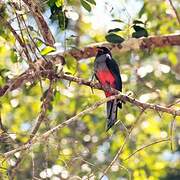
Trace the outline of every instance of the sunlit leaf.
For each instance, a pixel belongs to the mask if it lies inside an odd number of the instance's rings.
[[[176,84],[178,85],[174,84],[169,86],[169,91],[174,95],[178,96],[180,93],[180,84]]]
[[[91,11],[91,7],[89,3],[88,4],[85,0],[81,0],[81,3],[84,8],[89,12]]]
[[[14,51],[11,51],[11,60],[13,63],[17,62],[18,58],[16,51],[12,50]]]
[[[107,37],[105,37],[108,42],[115,43],[122,43],[124,40],[125,39],[120,36],[116,34],[112,33],[109,34],[105,36]]]
[[[43,42],[41,40],[37,39],[36,42],[37,47],[41,47],[43,44]]]
[[[96,5],[96,4],[95,0],[85,0],[88,2],[94,5]]]
[[[74,74],[76,72],[77,68],[77,60],[72,56],[68,54],[66,54],[64,58],[65,58],[66,62],[66,65],[64,67],[64,72],[66,72],[66,74],[71,73],[69,74]]]
[[[170,62],[174,65],[176,65],[178,61],[177,59],[177,55],[176,57],[175,53],[171,52],[169,53],[168,54],[168,58]]]
[[[42,54],[40,55],[46,55],[51,52],[55,51],[55,48],[50,46],[47,46],[43,49],[42,49],[40,53]]]
[[[61,7],[63,5],[64,1],[65,0],[56,0],[55,4],[56,4],[57,7]]]

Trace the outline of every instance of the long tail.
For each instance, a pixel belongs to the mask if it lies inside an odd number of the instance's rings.
[[[117,106],[119,106],[119,105],[116,99],[108,102],[107,103],[107,128],[106,132],[107,131],[114,125],[117,120]]]

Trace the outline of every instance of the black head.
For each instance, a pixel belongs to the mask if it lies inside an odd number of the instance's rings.
[[[108,48],[104,47],[97,47],[98,50],[97,57],[105,54],[110,54],[108,55],[112,56],[110,50]]]

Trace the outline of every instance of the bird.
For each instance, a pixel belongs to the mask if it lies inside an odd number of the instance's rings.
[[[110,87],[115,89],[119,91],[122,91],[122,82],[120,72],[118,65],[114,59],[112,57],[111,51],[106,47],[97,47],[97,52],[94,63],[94,74],[96,78],[103,87]],[[114,100],[109,101],[108,100],[106,110],[107,108],[107,126],[106,131],[107,131],[114,125],[117,120],[117,113],[118,107],[121,108],[122,108],[122,102],[119,100],[114,99]],[[112,96],[114,94],[106,89],[105,92],[106,97]]]

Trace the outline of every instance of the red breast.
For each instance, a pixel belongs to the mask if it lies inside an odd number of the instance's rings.
[[[102,71],[97,72],[97,74],[96,74],[99,80],[103,87],[104,86],[109,85],[114,88],[115,88],[115,79],[111,72],[106,70]],[[112,95],[110,92],[106,91],[105,94],[107,97]]]

